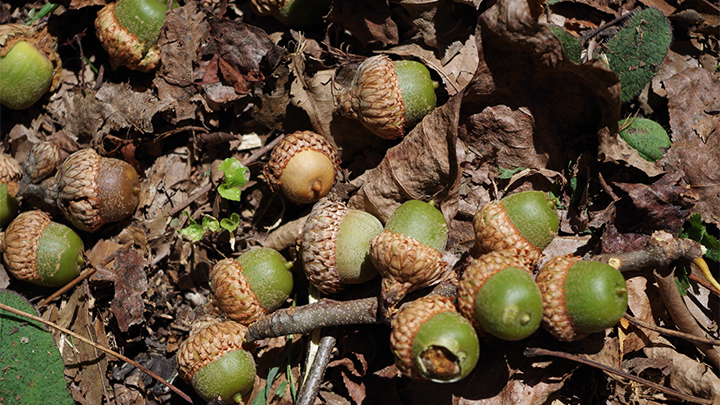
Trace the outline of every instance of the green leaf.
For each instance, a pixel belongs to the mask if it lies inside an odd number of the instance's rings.
[[[525,170],[525,168],[519,167],[520,168],[510,169],[498,168],[498,175],[497,177],[501,179],[508,179],[512,178],[513,175],[523,170]]]
[[[227,218],[223,218],[220,222],[220,226],[225,229],[232,233],[238,228],[240,221],[239,215],[236,213],[232,213],[229,219]]]
[[[218,232],[222,229],[218,220],[215,218],[209,215],[205,215],[203,218],[202,223],[202,227],[204,231],[210,230],[210,231],[214,232]]]
[[[700,214],[696,213],[689,216],[686,220],[683,232],[681,232],[680,236],[694,240],[701,243],[708,250],[704,256],[709,259],[720,262],[720,241],[713,235],[709,234]]]
[[[247,182],[246,173],[248,169],[241,164],[236,158],[227,158],[218,167],[218,169],[224,172],[224,183],[218,187],[218,192],[223,198],[234,201],[240,201],[241,189]]]
[[[234,186],[229,186],[225,184],[218,185],[218,192],[220,196],[228,200],[236,201],[240,201],[241,191],[240,189]]]
[[[196,221],[192,219],[187,211],[182,212],[187,216],[190,223],[187,227],[179,230],[178,231],[180,234],[192,242],[197,242],[202,238],[204,234],[204,230]]]
[[[64,365],[53,336],[45,330],[41,323],[0,310],[0,403],[5,405],[24,404],[46,404],[73,405],[74,403],[67,390],[63,373]],[[35,308],[20,295],[8,290],[0,289],[0,302],[21,311],[37,315]]]

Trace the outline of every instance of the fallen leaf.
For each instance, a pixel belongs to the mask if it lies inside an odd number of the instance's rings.
[[[379,42],[385,45],[392,45],[397,44],[399,40],[398,27],[391,17],[391,11],[387,0],[367,0],[359,2],[354,0],[337,0],[332,2],[331,8],[326,20],[339,24],[353,34],[365,46],[372,43]]]

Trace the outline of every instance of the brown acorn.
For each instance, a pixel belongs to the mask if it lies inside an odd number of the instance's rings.
[[[370,241],[383,227],[380,221],[369,213],[357,210],[349,210],[343,202],[324,199],[316,203],[308,218],[303,230],[302,249],[302,256],[304,271],[311,284],[324,294],[330,294],[340,291],[346,284],[360,284],[377,276],[377,270],[374,266],[369,255]]]
[[[271,153],[269,162],[264,168],[264,175],[269,185],[274,191],[281,190],[290,200],[302,204],[312,203],[327,195],[334,183],[341,176],[340,161],[335,149],[325,138],[311,131],[299,131],[288,135],[276,146]]]
[[[8,224],[15,216],[17,212],[18,204],[16,197],[19,190],[18,182],[22,176],[21,167],[13,157],[4,153],[0,153],[0,227]]]
[[[55,143],[44,141],[34,144],[22,165],[22,171],[29,181],[33,183],[38,183],[53,174],[62,161],[61,150]]]
[[[118,159],[102,157],[94,149],[83,149],[72,154],[62,164],[55,176],[53,189],[51,193],[56,196],[56,203],[65,216],[73,225],[82,230],[93,232],[105,224],[122,220],[133,214],[139,202],[140,185],[138,175],[134,168],[126,162]]]

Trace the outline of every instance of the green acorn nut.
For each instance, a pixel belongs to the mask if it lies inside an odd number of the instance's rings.
[[[486,204],[475,215],[473,224],[475,231],[476,246],[480,253],[502,250],[509,250],[516,255],[525,258],[528,267],[532,268],[537,262],[542,254],[543,249],[547,247],[557,234],[559,224],[554,201],[541,191],[525,191],[505,197],[499,202]]]
[[[622,274],[616,269],[604,263],[591,261],[583,261],[578,257],[569,255],[552,258],[537,274],[536,281],[541,292],[543,301],[543,327],[559,340],[572,341],[581,339],[589,334],[602,331],[615,325],[626,311],[628,302],[626,282]]]
[[[385,55],[378,55],[369,58],[360,65],[350,87],[342,90],[337,97],[337,111],[342,115],[358,120],[371,132],[385,139],[397,139],[403,137],[408,129],[416,124],[437,106],[435,90],[438,86],[437,82],[433,81],[427,68],[423,64],[413,61],[393,61]]]
[[[513,341],[524,339],[529,336],[539,327],[543,313],[541,293],[531,275],[531,269],[525,268],[523,260],[504,251],[498,251],[483,255],[472,261],[463,274],[458,286],[458,307],[460,312],[482,330],[487,332],[501,339]]]
[[[0,226],[4,227],[14,218],[17,212],[18,204],[16,196],[18,192],[18,182],[22,176],[21,167],[13,157],[4,153],[0,153]]]
[[[210,273],[213,301],[218,308],[227,314],[229,318],[242,324],[248,325],[276,310],[286,301],[293,289],[293,278],[288,269],[293,266],[282,255],[273,249],[263,248],[256,248],[246,252],[236,259],[224,259],[217,263]]]
[[[83,256],[84,248],[82,240],[74,231],[66,226],[52,221],[49,215],[41,211],[37,210],[20,213],[10,224],[3,235],[0,245],[6,267],[17,279],[48,287],[60,287],[77,277],[81,272],[84,262]]]
[[[663,149],[669,148],[671,144],[670,138],[662,126],[654,121],[643,118],[630,118],[627,120],[622,120],[618,123],[620,128],[619,133],[622,139],[638,152],[642,158],[651,162],[655,162],[663,158],[664,154]]]
[[[417,200],[410,200],[400,205],[393,213],[386,224],[385,229],[373,238],[370,243],[370,253],[372,261],[383,277],[381,294],[386,306],[392,307],[408,293],[418,289],[433,285],[450,278],[453,274],[446,261],[442,258],[448,236],[447,223],[442,213],[431,204]]]
[[[45,29],[39,31],[33,28],[18,24],[0,25],[0,104],[10,109],[19,110],[28,108],[41,98],[48,91],[52,91],[59,86],[61,79],[61,61],[55,50],[56,46],[56,39],[49,35]]]
[[[328,13],[330,0],[252,0],[251,4],[255,13],[262,16],[271,15],[283,24],[289,27],[299,29],[299,28],[312,29],[314,25],[321,23],[324,15]]]
[[[469,321],[456,312],[451,298],[437,295],[429,295],[417,299],[403,306],[392,321],[392,330],[390,338],[391,347],[398,369],[406,376],[415,379],[440,383],[452,383],[465,378],[474,368],[479,357],[479,343],[477,335]]]
[[[331,294],[340,291],[346,284],[358,284],[368,281],[376,276],[378,272],[371,260],[369,253],[371,239],[383,229],[381,222],[375,217],[363,211],[348,209],[344,203],[323,199],[316,203],[311,212],[304,227],[301,246],[304,271],[309,281],[322,293]]]
[[[178,375],[184,380],[191,384],[200,397],[207,403],[220,395],[224,404],[242,403],[243,398],[252,390],[256,375],[256,370],[253,356],[242,347],[247,331],[246,327],[233,321],[222,321],[194,329],[186,340],[181,344],[177,356],[177,363]]]

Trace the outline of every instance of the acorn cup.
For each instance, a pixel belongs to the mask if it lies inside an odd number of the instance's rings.
[[[436,105],[435,90],[439,84],[431,79],[429,71],[423,64],[413,61],[393,61],[385,55],[377,55],[367,59],[360,65],[350,86],[340,91],[337,96],[336,109],[341,115],[360,121],[369,131],[382,138],[391,140],[403,137],[408,129],[421,121],[423,117],[433,110]]]
[[[472,260],[461,277],[458,287],[458,308],[460,313],[470,320],[482,332],[487,332],[501,339],[513,341],[524,339],[532,334],[539,327],[543,314],[542,298],[539,289],[531,275],[532,269],[524,267],[526,262],[506,251],[495,251]]]
[[[236,259],[225,259],[218,262],[211,271],[211,286],[214,304],[231,319],[247,326],[277,309],[286,301],[293,289],[293,278],[288,269],[292,267],[292,263],[285,260],[283,256],[275,250],[266,248],[256,248],[246,252]]]
[[[429,295],[417,299],[402,306],[400,310],[392,321],[392,330],[390,338],[391,349],[395,358],[395,363],[402,374],[413,379],[443,383],[453,383],[466,377],[476,366],[480,351],[478,337],[469,321],[457,313],[451,298],[438,295]]]
[[[436,284],[453,277],[453,273],[448,264],[442,257],[448,236],[447,223],[442,213],[431,204],[417,200],[410,200],[399,206],[385,225],[385,229],[373,238],[370,243],[370,253],[372,261],[382,276],[381,293],[384,306],[390,309],[407,294],[413,291]]]
[[[22,165],[23,181],[31,183],[39,183],[53,174],[62,161],[61,150],[54,142],[43,141],[34,144],[24,161]]]
[[[543,314],[542,325],[548,332],[561,341],[573,341],[582,339],[589,334],[602,331],[615,325],[625,313],[628,303],[627,288],[624,276],[616,269],[604,263],[592,261],[584,261],[578,257],[569,255],[555,257],[546,263],[536,276],[536,282],[541,292],[543,303]]]
[[[52,221],[49,215],[39,210],[22,212],[10,223],[0,239],[0,247],[6,267],[15,278],[35,284],[50,287],[61,287],[77,277],[81,272],[84,262],[84,246],[82,240],[73,230],[66,226]]]
[[[207,403],[220,395],[224,404],[241,403],[243,399],[253,388],[256,372],[253,356],[242,347],[247,333],[247,327],[233,321],[223,321],[193,329],[189,336],[180,346],[177,356],[177,366],[178,374],[182,379],[191,384],[200,397]]]
[[[543,192],[537,191],[525,191],[508,196],[497,202],[486,204],[475,215],[473,224],[475,230],[476,248],[479,254],[503,250],[508,250],[513,254],[525,259],[527,268],[533,268],[540,258],[544,249],[548,246],[557,234],[559,225],[554,201]]]
[[[21,167],[13,157],[4,153],[0,153],[0,226],[4,227],[17,215],[18,203],[16,196],[19,190],[18,182],[22,176]]]
[[[290,200],[299,204],[313,203],[327,195],[334,183],[340,176],[340,161],[334,147],[323,137],[311,131],[299,131],[288,135],[277,145],[272,150],[269,161],[264,168],[264,176],[273,191],[281,190]]]
[[[301,246],[304,271],[311,284],[324,294],[336,293],[349,284],[358,284],[371,280],[379,273],[373,264],[369,254],[371,239],[383,229],[381,222],[375,217],[363,211],[348,209],[344,203],[322,199],[315,204],[304,227]]]
[[[102,157],[93,149],[83,149],[72,154],[62,164],[55,176],[53,185],[47,192],[63,213],[68,221],[79,229],[93,233],[105,224],[120,221],[133,214],[139,202],[140,187],[138,175],[134,168],[126,162],[118,159]]]

